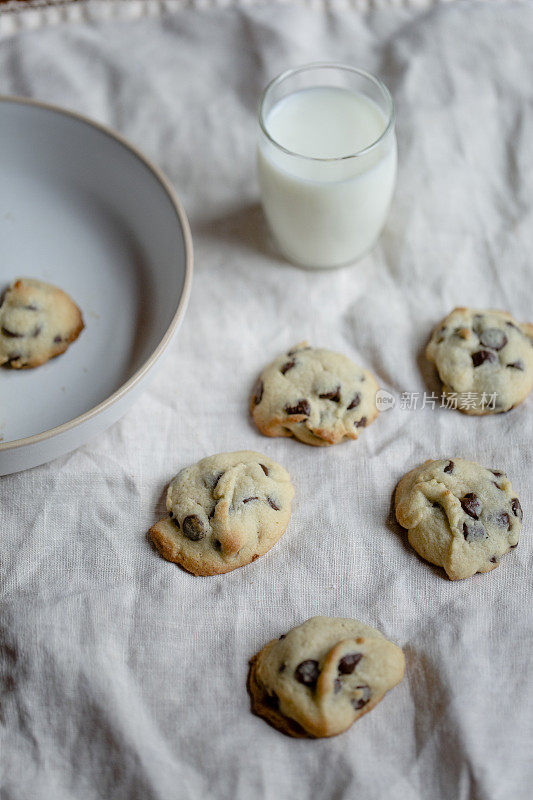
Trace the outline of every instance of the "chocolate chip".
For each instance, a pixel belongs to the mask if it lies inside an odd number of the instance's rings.
[[[24,338],[24,334],[17,333],[10,330],[4,326],[2,326],[1,331],[4,336],[8,338]]]
[[[289,415],[303,415],[308,417],[311,412],[310,403],[305,399],[299,401],[295,406],[291,406],[287,405],[285,408],[285,412]]]
[[[475,520],[479,519],[481,511],[481,503],[479,499],[475,493],[467,493],[461,500],[461,505],[466,514],[467,514]]]
[[[319,673],[319,665],[317,661],[313,660],[304,660],[295,668],[295,678],[301,683],[309,687],[314,687],[318,679]]]
[[[265,694],[264,701],[266,705],[275,710],[279,710],[279,698],[273,690],[270,694]]]
[[[355,408],[359,405],[361,401],[361,397],[359,393],[356,393],[354,397],[350,403],[347,407],[347,410],[351,410]]]
[[[499,477],[503,475],[504,473],[500,471],[494,470],[490,470],[494,476]]]
[[[280,639],[278,640],[283,640],[286,636],[286,634],[281,634],[278,638]]]
[[[33,304],[28,304],[30,305],[25,305],[21,307],[25,310],[33,311],[37,311],[39,310],[38,307]]]
[[[472,354],[472,358],[473,366],[477,367],[481,365],[486,361],[490,363],[497,363],[498,359],[497,355],[493,351],[487,350],[481,350]]]
[[[515,516],[516,516],[521,522],[523,518],[523,514],[521,506],[519,501],[518,498],[513,498],[511,501],[511,508]]]
[[[525,366],[523,360],[519,359],[515,361],[507,364],[506,365],[507,368],[511,368],[522,371],[525,371]]]
[[[518,543],[510,545],[510,549],[515,549],[517,547]]]
[[[32,334],[32,337],[35,338],[42,332],[42,325],[39,325],[35,327]]]
[[[358,699],[352,699],[351,702],[352,705],[356,711],[361,709],[367,704],[369,700],[371,695],[371,691],[369,686],[365,685],[361,685],[356,687],[358,689],[362,691],[362,696]]]
[[[269,472],[268,468],[263,464],[261,462],[259,465],[262,469],[264,473],[264,474],[268,476]]]
[[[511,529],[511,524],[510,517],[508,513],[504,511],[499,511],[495,516],[495,521],[498,526],[506,528],[509,530]]]
[[[466,541],[470,543],[476,541],[483,539],[488,538],[488,535],[485,530],[481,523],[477,523],[464,522],[463,525],[463,534]]]
[[[284,364],[280,369],[281,374],[285,375],[287,371],[291,369],[295,366],[296,362],[294,359],[292,359]]]
[[[53,342],[57,344],[62,342],[62,337],[59,335],[55,335]]]
[[[250,497],[243,499],[242,503],[247,503],[251,501],[259,500],[259,497],[255,496],[251,496],[253,497]]]
[[[451,459],[443,469],[443,471],[446,473],[452,473],[455,465],[454,464],[454,463]]]
[[[216,538],[213,542],[213,546],[216,551],[221,551],[222,547],[222,546],[221,542],[217,539]]]
[[[280,666],[278,671],[281,673],[286,670],[286,664],[282,663]]]
[[[503,331],[497,328],[487,328],[480,334],[480,342],[483,346],[499,351],[506,345],[508,340],[507,337]]]
[[[360,420],[355,421],[354,425],[358,428],[361,427],[365,427],[367,424],[367,419],[364,415]]]
[[[169,511],[169,517],[172,519],[174,516],[173,511]]]
[[[270,497],[267,497],[266,500],[273,510],[279,511],[280,509]]]
[[[338,670],[339,674],[345,674],[345,675],[353,673],[356,666],[363,657],[362,653],[350,653],[341,658],[338,665]]]
[[[496,556],[492,556],[490,559],[490,562],[493,563],[498,563],[498,558]]]
[[[342,688],[342,681],[340,678],[336,678],[334,682],[334,693],[336,694],[340,692]]]
[[[185,517],[182,523],[183,534],[191,541],[198,541],[204,538],[206,534],[206,530],[203,521],[196,515],[190,515]]]
[[[254,405],[259,405],[262,399],[264,388],[263,380],[259,380],[257,383],[254,391],[253,400]]]
[[[318,395],[320,399],[327,399],[337,403],[341,401],[340,388],[340,384],[336,389],[327,393],[323,393]]]

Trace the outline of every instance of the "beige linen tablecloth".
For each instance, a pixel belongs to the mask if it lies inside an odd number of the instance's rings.
[[[303,799],[332,800],[529,800],[532,782],[532,521],[533,400],[508,414],[482,420],[422,404],[423,391],[437,389],[422,352],[432,326],[456,304],[507,308],[520,320],[531,320],[533,224],[533,5],[529,2],[400,2],[167,3],[99,1],[0,16],[0,92],[27,95],[69,107],[115,127],[153,158],[173,181],[190,217],[197,252],[193,293],[183,327],[151,389],[118,425],[74,453],[46,466],[1,479],[0,720],[0,797],[4,800],[197,800]],[[388,226],[375,252],[354,268],[314,274],[288,266],[273,255],[265,235],[254,174],[255,111],[260,90],[280,70],[312,60],[336,60],[366,67],[383,77],[397,102],[400,178]],[[245,686],[248,659],[269,640],[315,614],[352,616],[377,627],[406,651],[407,673],[403,683],[347,733],[330,741],[291,741],[251,715]],[[196,579],[158,557],[144,535],[162,511],[164,486],[176,471],[211,453],[242,448],[257,449],[280,461],[292,474],[297,493],[289,531],[270,553],[250,566],[222,577]],[[403,472],[427,458],[458,455],[508,471],[525,510],[522,542],[496,571],[453,584],[412,552],[390,514],[392,491]],[[261,436],[247,417],[248,396],[257,373],[268,360],[303,339],[344,353],[369,368],[398,401],[354,442],[325,450]],[[403,408],[401,392],[420,393],[418,409]]]

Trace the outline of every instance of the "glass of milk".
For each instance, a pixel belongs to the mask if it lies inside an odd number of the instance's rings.
[[[263,208],[277,247],[289,261],[308,268],[334,268],[354,262],[373,248],[385,223],[396,180],[397,155],[394,122],[394,106],[390,93],[380,80],[366,71],[337,63],[321,63],[306,65],[283,73],[268,85],[261,100],[259,114],[258,175]]]

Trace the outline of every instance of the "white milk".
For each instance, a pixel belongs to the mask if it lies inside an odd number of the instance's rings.
[[[358,258],[372,248],[384,224],[394,188],[396,175],[396,143],[393,129],[377,144],[367,152],[360,152],[376,142],[386,129],[387,119],[377,104],[363,94],[345,88],[324,86],[305,89],[290,94],[279,101],[271,108],[264,121],[266,129],[278,147],[261,132],[258,153],[258,173],[264,211],[279,248],[287,259],[307,267],[330,267],[343,265]]]

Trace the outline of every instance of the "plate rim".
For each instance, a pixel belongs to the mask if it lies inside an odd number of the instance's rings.
[[[182,230],[185,250],[185,272],[183,288],[177,308],[163,336],[151,354],[135,373],[107,398],[82,414],[66,422],[40,433],[6,442],[0,442],[0,453],[39,443],[73,429],[91,419],[123,398],[147,373],[165,351],[182,320],[188,305],[192,285],[193,267],[193,245],[190,225],[184,208],[172,184],[160,168],[139,149],[121,134],[107,125],[100,123],[81,113],[50,103],[22,96],[0,94],[0,104],[9,103],[31,106],[54,112],[88,125],[111,138],[127,149],[151,171],[166,193],[173,207]]]

